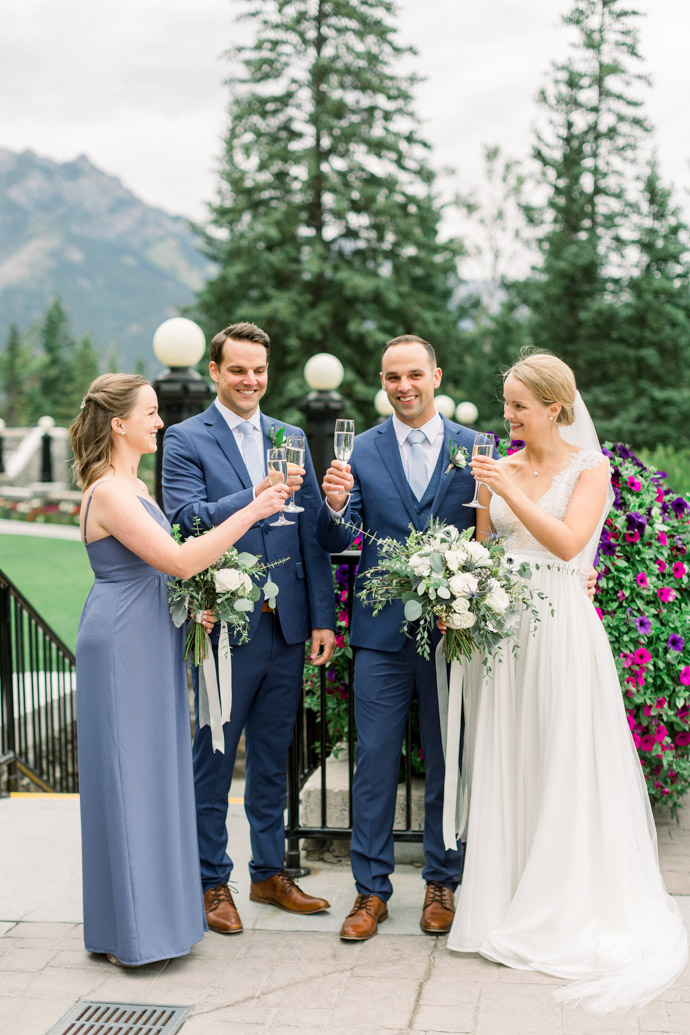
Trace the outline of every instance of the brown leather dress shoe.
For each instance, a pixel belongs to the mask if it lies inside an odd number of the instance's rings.
[[[314,914],[329,908],[330,904],[327,900],[308,895],[301,890],[287,871],[283,870],[264,881],[252,883],[250,889],[250,900],[257,902],[274,905],[286,911],[299,914]]]
[[[445,934],[449,932],[454,918],[455,910],[454,894],[450,887],[431,881],[427,883],[424,904],[420,924],[423,931],[435,935]]]
[[[241,920],[233,900],[231,892],[227,885],[220,885],[211,888],[204,892],[204,902],[207,922],[210,930],[222,934],[233,934],[242,932],[243,928]]]
[[[353,907],[343,923],[340,934],[341,940],[367,940],[376,934],[379,923],[385,921],[388,915],[386,903],[379,896],[358,894]]]

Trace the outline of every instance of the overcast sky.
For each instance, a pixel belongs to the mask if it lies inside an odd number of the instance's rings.
[[[237,37],[235,0],[26,0],[1,0],[0,15],[0,146],[14,150],[28,149],[61,162],[85,153],[97,166],[117,176],[140,197],[171,212],[202,219],[205,203],[214,198],[215,173],[225,121],[224,51]],[[564,55],[568,37],[558,17],[570,7],[570,0],[398,0],[400,39],[419,48],[416,69],[428,79],[418,90],[417,105],[436,166],[453,166],[457,172],[456,186],[466,191],[481,180],[483,143],[495,143],[516,156],[528,154],[535,111],[534,99],[553,59]],[[636,6],[647,14],[640,22],[642,50],[654,84],[647,95],[647,113],[654,124],[663,177],[677,186],[677,199],[689,210],[690,102],[690,5],[687,0],[637,0]]]

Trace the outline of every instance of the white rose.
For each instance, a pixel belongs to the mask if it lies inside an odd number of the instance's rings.
[[[246,573],[242,573],[241,578],[241,587],[245,593],[249,593],[253,586],[252,580]]]
[[[449,628],[458,629],[465,629],[470,628],[476,623],[476,617],[469,609],[468,611],[456,613],[451,616],[445,621]]]
[[[428,555],[419,553],[412,556],[409,561],[410,566],[415,573],[416,574],[421,577],[428,576],[431,572],[431,567]]]
[[[458,573],[449,580],[449,587],[454,596],[468,596],[476,592],[478,585],[478,580],[472,575],[468,573]]]
[[[492,561],[489,552],[482,544],[475,541],[467,541],[465,546],[468,556],[474,565],[480,567],[491,567]]]
[[[510,603],[510,599],[508,595],[500,586],[496,584],[490,590],[485,599],[485,605],[498,614],[503,614],[507,609]]]
[[[469,601],[464,597],[458,597],[453,600],[452,605],[454,611],[458,613],[467,613],[470,609]]]
[[[240,587],[244,588],[244,581],[246,577],[242,572],[234,568],[224,568],[215,572],[215,587],[217,592],[222,593],[239,589]]]
[[[467,555],[465,551],[457,547],[447,550],[444,556],[446,566],[450,571],[457,572]]]

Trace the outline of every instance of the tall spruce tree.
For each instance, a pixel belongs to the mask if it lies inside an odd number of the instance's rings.
[[[690,240],[688,228],[672,198],[672,191],[661,182],[657,161],[653,158],[644,181],[635,247],[639,256],[636,268],[627,283],[627,298],[622,308],[621,337],[626,354],[625,376],[610,387],[603,430],[608,437],[634,441],[635,445],[652,447],[659,443],[670,444],[685,441],[687,430],[687,415],[690,410]]]
[[[49,305],[39,326],[38,333],[40,348],[38,372],[38,397],[33,401],[34,416],[47,415],[52,416],[58,424],[68,423],[74,416],[72,401],[68,396],[67,389],[70,383],[73,368],[75,344],[70,331],[70,320],[60,298],[56,297]]]
[[[27,404],[25,383],[27,358],[26,351],[23,347],[19,329],[17,325],[13,323],[9,329],[4,351],[1,358],[2,386],[3,399],[2,410],[2,415],[8,427],[22,427],[27,417]]]
[[[534,343],[552,349],[574,368],[595,414],[602,415],[605,400],[596,398],[601,388],[620,378],[626,360],[617,320],[622,280],[630,260],[630,241],[626,231],[634,211],[629,186],[648,126],[641,112],[640,88],[647,80],[639,69],[640,57],[635,21],[640,14],[621,0],[576,0],[564,21],[576,32],[571,58],[554,66],[552,84],[541,93],[541,103],[548,115],[548,124],[538,135],[535,153],[549,194],[545,207],[531,214],[542,226],[540,245],[543,257],[541,266],[524,286],[523,298],[531,310],[530,331]]]
[[[434,342],[449,373],[458,361],[456,320],[451,310],[460,242],[439,238],[441,210],[427,149],[412,109],[416,76],[400,74],[400,60],[414,52],[396,43],[393,0],[244,0],[245,16],[256,28],[255,41],[232,52],[229,117],[218,195],[204,238],[206,249],[220,271],[200,292],[194,312],[209,334],[241,318],[261,324],[272,336],[270,403],[283,405],[303,394],[302,365],[312,353],[325,350],[337,353],[346,367],[346,393],[355,405],[370,410],[382,343],[392,335],[412,331]]]

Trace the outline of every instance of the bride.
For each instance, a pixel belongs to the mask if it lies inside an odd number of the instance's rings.
[[[520,358],[504,379],[505,412],[513,438],[525,441],[524,449],[502,460],[476,456],[472,473],[481,484],[477,535],[480,540],[493,531],[505,537],[506,552],[518,561],[527,560],[533,572],[529,585],[542,590],[547,600],[535,600],[541,619],[535,627],[530,610],[521,618],[518,659],[506,648],[487,674],[477,660],[465,666],[465,778],[471,787],[464,875],[448,947],[459,952],[476,952],[508,967],[540,971],[572,981],[556,992],[557,999],[601,1014],[644,1005],[676,980],[687,960],[687,936],[677,907],[666,892],[659,869],[655,829],[646,788],[625,715],[616,668],[604,629],[585,591],[585,581],[612,498],[608,466],[569,367],[551,354],[534,352]]]

